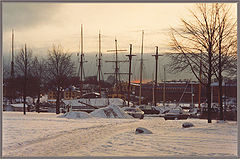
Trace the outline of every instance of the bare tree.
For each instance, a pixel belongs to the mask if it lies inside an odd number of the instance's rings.
[[[216,37],[218,42],[217,44],[218,46],[216,51],[214,52],[217,54],[218,60],[215,61],[217,66],[214,71],[215,75],[219,82],[219,97],[220,115],[220,119],[222,120],[224,119],[223,112],[223,97],[222,99],[223,93],[222,87],[223,77],[223,72],[226,71],[230,71],[233,69],[235,69],[234,65],[237,54],[236,47],[237,49],[236,43],[237,45],[237,38],[236,21],[231,20],[230,18],[231,16],[229,10],[231,9],[224,4],[216,4],[220,9],[219,8],[218,17],[218,21],[217,25],[218,25],[217,35]]]
[[[3,59],[3,89],[4,87],[3,92],[4,97],[8,97],[6,98],[10,99],[10,102],[13,103],[13,99],[17,97],[16,96],[15,90],[16,92],[14,81],[15,80],[10,74],[10,68],[6,63],[5,59]]]
[[[23,110],[24,116],[26,113],[26,102],[27,86],[28,74],[30,71],[31,66],[32,62],[32,52],[31,50],[27,50],[27,47],[25,43],[25,47],[21,49],[19,54],[16,57],[15,61],[16,63],[16,67],[17,71],[19,74],[24,76],[23,93],[24,106]]]
[[[61,46],[55,47],[57,46],[52,46],[54,47],[50,50],[49,51],[47,63],[48,74],[49,80],[53,81],[53,83],[55,87],[57,92],[56,107],[56,114],[59,114],[60,112],[60,106],[61,94],[61,90],[63,86],[65,81],[69,78],[75,75],[75,71],[74,64],[71,59],[71,54],[65,52]]]
[[[225,7],[224,5],[220,5],[216,3],[212,4],[207,4],[204,3],[200,4],[196,4],[196,10],[189,10],[192,16],[192,20],[188,20],[180,19],[183,25],[179,30],[171,28],[171,40],[170,45],[172,49],[177,53],[175,54],[171,54],[172,63],[171,68],[174,72],[190,69],[195,76],[206,88],[208,109],[208,123],[211,123],[211,83],[213,75],[216,75],[216,70],[219,68],[219,56],[215,55],[220,52],[225,52],[220,49],[227,49],[223,45],[223,41],[228,41],[225,39],[231,39],[233,38],[227,35],[221,35],[222,40],[220,46],[220,34],[224,31],[222,30],[231,29],[231,26],[227,26],[220,28],[223,23],[222,22],[227,16],[220,14]],[[203,78],[200,78],[199,74],[201,70]],[[223,60],[220,64],[222,67],[223,65]],[[228,63],[226,61],[225,60],[224,64]],[[229,56],[224,57],[229,60],[227,57]],[[222,68],[226,69],[228,67]],[[231,47],[228,48],[231,49]]]
[[[10,67],[9,67],[7,63],[6,65],[6,60],[3,56],[3,65],[2,63],[3,69],[3,78],[4,80],[10,77]]]
[[[35,57],[32,64],[32,69],[31,71],[33,76],[36,77],[38,85],[37,83],[37,98],[36,107],[36,111],[39,112],[40,96],[44,87],[44,84],[46,80],[46,70],[47,72],[46,60],[42,58],[43,59],[38,59],[38,57]]]

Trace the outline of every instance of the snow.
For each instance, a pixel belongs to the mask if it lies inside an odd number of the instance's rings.
[[[86,99],[88,98],[84,98],[80,99],[66,100],[63,100],[64,104],[74,106],[84,106],[86,105],[82,103],[84,103],[94,106],[106,106],[110,104],[118,106],[123,106],[124,102],[122,99],[118,98],[92,98]]]
[[[182,157],[189,156],[218,156],[224,158],[224,156],[237,156],[237,122],[229,121],[221,124],[214,120],[210,125],[206,120],[197,119],[177,120],[165,120],[159,117],[146,117],[142,120],[136,119],[97,118],[70,119],[66,118],[58,118],[56,114],[52,113],[41,113],[29,112],[25,115],[21,112],[3,112],[3,128],[2,132],[3,136],[3,147],[2,151],[4,157],[43,156],[117,156],[178,156]],[[140,134],[136,135],[135,132],[138,127],[146,128],[154,134]],[[183,129],[181,125],[187,121],[194,124],[194,127],[187,129]]]
[[[133,118],[133,117],[129,115],[119,108],[118,106],[114,105],[110,105],[104,108],[97,109],[90,113],[90,115],[94,116],[92,117],[107,118],[124,118],[129,119]]]
[[[57,117],[61,118],[76,119],[80,119],[91,118],[92,116],[85,112],[77,111],[78,112],[69,111],[71,112],[67,112],[64,114]]]
[[[40,103],[47,102],[48,100],[48,95],[42,95],[44,96],[40,97]],[[35,104],[36,103],[38,99],[36,97],[34,100]]]
[[[22,103],[19,103],[15,104],[10,104],[11,106],[16,107],[23,108],[24,106],[24,104]],[[28,107],[27,103],[26,105],[25,103],[25,107]]]
[[[92,112],[89,114],[85,112],[79,111],[71,111],[57,117],[63,118],[74,119],[82,119],[95,117],[102,118],[124,118],[129,119],[133,118],[133,117],[127,114],[117,106],[113,105],[109,105],[109,106],[103,108],[97,109]]]
[[[51,102],[56,102],[56,99],[49,99],[46,101]]]

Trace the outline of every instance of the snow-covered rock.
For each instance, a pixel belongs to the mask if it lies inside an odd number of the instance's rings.
[[[189,122],[186,122],[182,124],[182,127],[185,128],[193,127],[194,125],[193,124]]]
[[[69,112],[68,112],[62,115],[58,116],[60,118],[77,119],[80,119],[91,118],[92,116],[85,112],[78,111],[74,112],[76,111],[71,111]]]
[[[135,132],[135,134],[153,134],[150,130],[146,129],[147,128],[138,127]]]
[[[129,115],[119,108],[118,106],[114,105],[110,105],[104,108],[97,109],[90,113],[90,115],[94,117],[105,118],[124,118],[129,119],[133,118],[133,117]]]

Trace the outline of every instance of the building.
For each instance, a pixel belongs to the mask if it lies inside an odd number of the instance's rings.
[[[63,89],[60,94],[61,98],[61,99],[68,100],[72,99],[76,99],[80,98],[81,94],[80,91],[73,86],[72,86],[68,88],[67,87],[64,91]],[[48,102],[53,103],[55,103],[57,96],[57,91],[52,91],[52,90],[47,93],[48,97]]]
[[[171,102],[192,103],[198,103],[199,99],[199,82],[193,81],[189,82],[185,81],[166,81],[165,84],[165,102]],[[226,98],[236,98],[237,96],[237,86],[236,82],[225,82],[227,83],[223,83],[223,96],[226,96]],[[147,101],[144,103],[148,102],[152,102],[153,96],[153,91],[154,85],[151,83],[145,83],[143,84],[142,85],[142,95]],[[164,83],[158,83],[158,85],[156,89],[156,98],[157,102],[163,102],[164,94]],[[217,103],[218,103],[219,98],[218,87],[218,83],[212,83],[211,88],[212,86],[212,102]],[[131,86],[132,94],[134,90],[135,96],[139,96],[139,91],[140,85],[135,83],[136,84],[131,84]],[[205,86],[201,85],[201,103],[206,101],[206,90]]]

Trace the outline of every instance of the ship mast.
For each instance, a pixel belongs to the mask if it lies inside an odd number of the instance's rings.
[[[101,48],[101,34],[99,30],[99,50],[98,65],[98,79],[99,89],[100,99],[101,97],[101,55],[102,57]]]
[[[118,66],[119,64],[117,63],[124,62],[129,62],[125,60],[124,61],[118,60],[118,51],[128,51],[126,50],[118,50],[117,45],[117,40],[115,37],[115,50],[107,50],[107,52],[115,52],[115,60],[111,61],[105,61],[108,62],[114,62],[115,64],[115,69],[114,73],[104,73],[107,74],[113,74],[115,75],[115,79],[116,93],[118,98],[119,93],[118,93],[119,91],[117,87],[118,87],[118,81],[120,81],[120,74],[129,74],[127,73],[120,73],[120,66]]]
[[[131,84],[130,86],[131,78],[131,64],[132,56],[136,56],[137,55],[132,55],[132,44],[130,44],[130,54],[129,55],[125,55],[129,57],[129,77],[128,90],[128,107],[130,106],[129,102],[130,104],[130,92]]]
[[[155,74],[155,78],[154,93],[154,104],[156,107],[156,97],[157,83],[157,78],[158,74],[157,76],[158,68],[158,57],[163,55],[159,55],[158,52],[158,46],[156,46],[156,54],[155,55],[151,55],[155,57],[156,63]]]
[[[116,58],[115,65],[115,80],[117,86],[118,84],[118,76],[119,70],[118,63],[118,59],[117,52],[118,54],[117,45],[117,40],[115,37],[115,49],[116,53],[115,58]]]
[[[80,53],[81,51],[80,58],[80,64],[78,72],[78,77],[79,75],[79,71],[80,73],[80,87],[81,97],[83,95],[83,91],[82,93],[83,87],[83,76],[84,74],[83,63],[88,61],[82,61],[84,60],[83,57],[84,59],[83,46],[83,26],[81,23],[81,35],[80,40],[81,38],[80,45]]]
[[[142,78],[143,64],[143,42],[144,34],[144,30],[142,30],[142,40],[141,53],[140,68],[140,82],[139,97],[139,105],[141,105],[141,101],[142,91]]]

